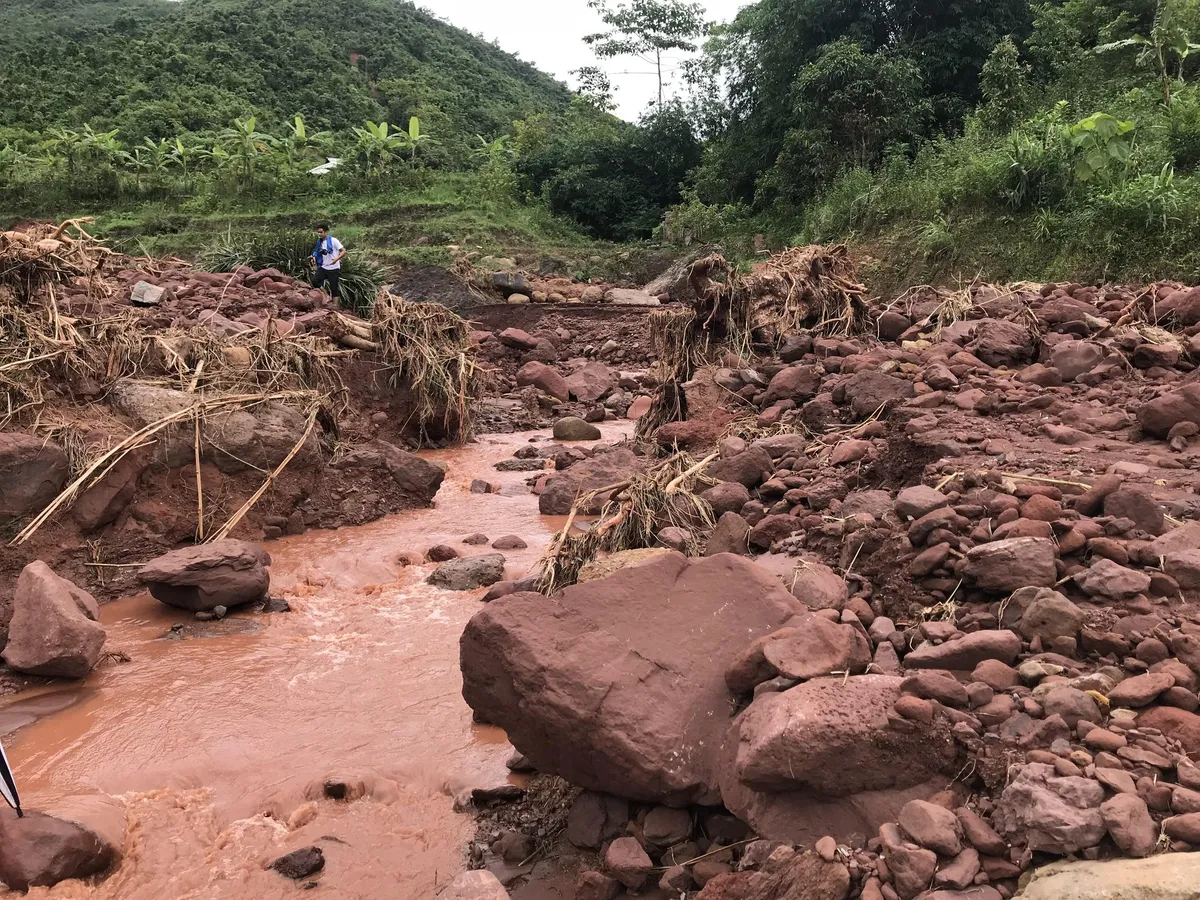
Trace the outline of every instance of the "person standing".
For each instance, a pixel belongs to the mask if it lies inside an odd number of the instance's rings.
[[[343,244],[329,233],[329,224],[323,223],[317,226],[317,240],[312,257],[315,264],[313,287],[320,288],[328,284],[331,295],[337,304],[341,302],[340,279],[341,262],[347,253]]]

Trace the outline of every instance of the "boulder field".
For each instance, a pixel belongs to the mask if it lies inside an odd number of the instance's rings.
[[[961,293],[962,312],[946,316],[948,293],[925,289],[874,315],[875,335],[790,334],[753,362],[727,357],[682,384],[688,416],[652,434],[661,451],[716,456],[690,488],[711,512],[711,520],[664,523],[649,549],[600,560],[587,581],[544,597],[513,585],[491,593],[462,638],[463,694],[479,719],[505,728],[524,764],[577,786],[565,838],[600,855],[576,886],[580,900],[659,888],[671,896],[895,900],[996,900],[1015,896],[1101,898],[1109,877],[1124,897],[1183,897],[1200,848],[1200,411],[1200,327],[1163,310],[1154,322],[1137,292],[1059,284],[999,290],[983,284]],[[529,479],[548,513],[566,514],[581,496],[606,486],[590,513],[657,461],[646,447],[556,445],[529,452],[566,463]],[[1027,874],[1056,859],[1085,862],[1076,881],[1069,865]],[[1164,303],[1180,286],[1148,288]]]

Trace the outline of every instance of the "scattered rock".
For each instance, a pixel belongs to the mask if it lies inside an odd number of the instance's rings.
[[[477,588],[490,586],[504,578],[505,558],[502,554],[496,553],[450,560],[440,565],[427,579],[428,583],[452,591],[468,591]]]
[[[271,562],[270,554],[256,545],[238,540],[227,539],[213,543],[175,550],[153,560],[139,570],[138,577],[149,589],[151,595],[166,605],[192,612],[213,610],[216,606],[234,607],[259,601],[266,596],[271,579],[266,568]]]
[[[283,877],[295,880],[307,878],[323,870],[325,866],[325,860],[323,852],[319,847],[310,846],[289,853],[277,859],[269,866]]]

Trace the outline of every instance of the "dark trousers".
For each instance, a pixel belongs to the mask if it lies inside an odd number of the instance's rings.
[[[318,267],[315,274],[312,287],[321,288],[328,283],[331,296],[336,299],[341,299],[340,284],[340,270],[334,270]]]

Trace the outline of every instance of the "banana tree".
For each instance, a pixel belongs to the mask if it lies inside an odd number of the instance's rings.
[[[169,165],[179,168],[185,182],[189,182],[191,170],[206,153],[204,149],[193,144],[185,142],[182,137],[177,136],[170,147],[168,161]]]
[[[277,143],[276,137],[257,129],[257,117],[251,116],[244,120],[235,120],[232,126],[222,133],[222,138],[231,148],[231,154],[237,161],[239,178],[248,186],[253,186],[255,178],[256,164],[260,157],[270,155]]]
[[[401,142],[410,152],[410,165],[415,167],[417,148],[433,141],[430,135],[422,133],[419,118],[413,115],[410,119],[407,134],[401,132]]]
[[[286,166],[288,170],[306,167],[321,150],[329,145],[332,134],[326,130],[313,133],[308,132],[304,116],[297,114],[292,122],[288,123],[289,133],[279,142],[286,160]]]
[[[160,180],[167,173],[171,159],[172,148],[169,142],[163,138],[156,142],[147,137],[135,150],[135,153],[140,162],[140,168]]]
[[[357,140],[357,147],[365,162],[367,174],[382,174],[390,160],[394,158],[396,152],[407,146],[406,137],[402,132],[392,132],[389,123],[385,122],[376,123],[368,120],[363,127],[354,127],[353,132]]]
[[[1104,44],[1095,48],[1094,52],[1100,54],[1133,49],[1138,50],[1136,61],[1138,65],[1154,70],[1162,85],[1164,104],[1171,105],[1173,83],[1183,84],[1185,80],[1185,63],[1191,53],[1200,49],[1200,44],[1194,42],[1187,29],[1188,19],[1186,6],[1194,4],[1194,0],[1157,0],[1153,21],[1149,36],[1137,35],[1125,39]]]

